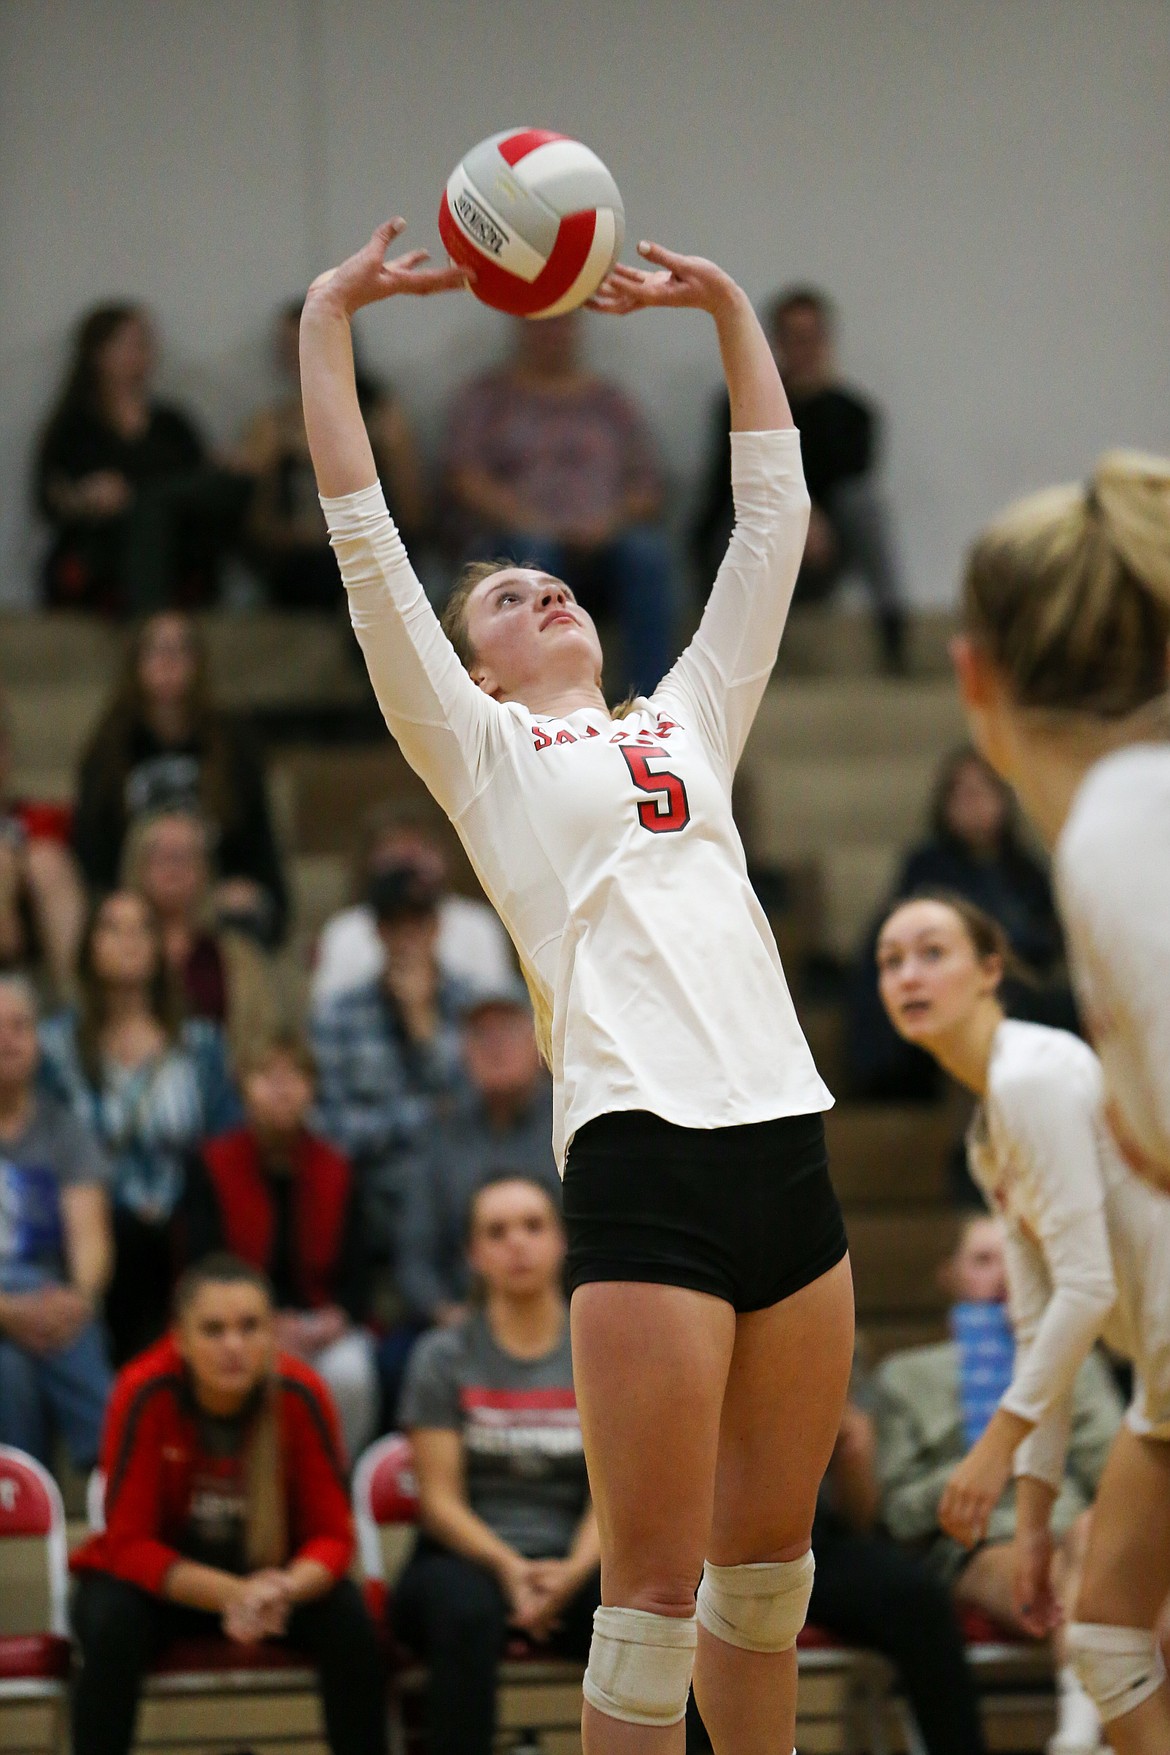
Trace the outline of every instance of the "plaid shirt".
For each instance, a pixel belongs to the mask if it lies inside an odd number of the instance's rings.
[[[438,1101],[464,1085],[459,1013],[469,991],[460,981],[443,978],[438,991],[438,1029],[429,1044],[409,1042],[378,979],[341,992],[316,1005],[309,1024],[318,1070],[316,1128],[349,1157],[356,1173],[377,1254],[386,1251],[396,1224],[403,1164],[433,1118]]]

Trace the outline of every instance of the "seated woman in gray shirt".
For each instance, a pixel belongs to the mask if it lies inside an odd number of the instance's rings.
[[[543,1647],[586,1660],[600,1588],[598,1534],[590,1500],[572,1377],[567,1306],[561,1288],[565,1244],[559,1213],[546,1186],[508,1174],[486,1181],[473,1197],[468,1224],[468,1252],[479,1295],[476,1308],[461,1324],[426,1335],[412,1356],[402,1402],[402,1424],[411,1433],[421,1509],[421,1538],[394,1595],[395,1630],[429,1661],[428,1734],[430,1755],[490,1755],[495,1725],[496,1672],[511,1628]]]

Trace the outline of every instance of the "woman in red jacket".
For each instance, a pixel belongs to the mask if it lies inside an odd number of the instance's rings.
[[[334,1755],[386,1755],[382,1678],[374,1631],[348,1573],[354,1542],[335,1415],[324,1384],[307,1366],[275,1350],[273,1299],[264,1277],[233,1257],[219,1254],[192,1268],[179,1285],[176,1329],[119,1374],[108,1411],[101,1461],[106,1477],[106,1528],[73,1556],[79,1578],[73,1623],[84,1661],[73,1699],[74,1755],[126,1755],[131,1746],[142,1678],[163,1645],[176,1638],[222,1633],[242,1644],[283,1637],[306,1652],[319,1670],[327,1736]]]

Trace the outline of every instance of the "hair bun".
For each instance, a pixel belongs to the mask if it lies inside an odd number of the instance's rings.
[[[1112,548],[1134,579],[1170,609],[1170,459],[1142,452],[1116,449],[1101,455],[1086,494],[1086,504],[1096,512]]]

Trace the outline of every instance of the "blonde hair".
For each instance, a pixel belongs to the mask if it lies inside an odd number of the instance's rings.
[[[977,540],[968,557],[963,593],[965,627],[1002,673],[1017,705],[1026,708],[1079,713],[1107,720],[1120,719],[1159,698],[1167,688],[1167,645],[1170,640],[1170,459],[1120,449],[1102,455],[1087,486],[1055,486],[1012,504]]]

